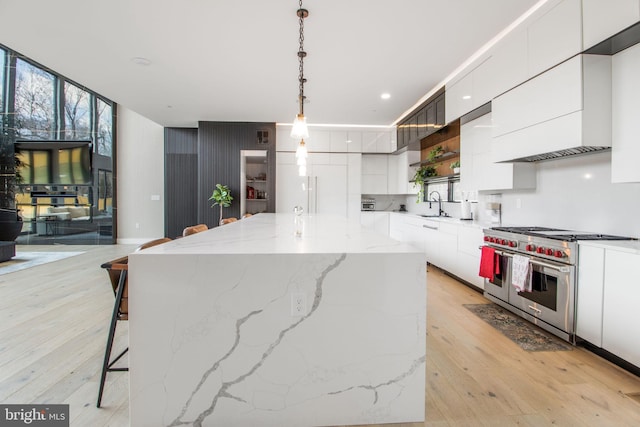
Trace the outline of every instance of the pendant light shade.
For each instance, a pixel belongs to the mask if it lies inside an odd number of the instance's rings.
[[[295,118],[291,132],[291,137],[295,139],[308,139],[309,135],[308,129],[305,116],[302,114],[297,114],[296,118]]]

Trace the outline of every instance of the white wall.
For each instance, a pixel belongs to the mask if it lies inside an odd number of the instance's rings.
[[[502,222],[506,225],[546,226],[576,230],[640,237],[640,183],[611,184],[611,152],[605,152],[543,162],[537,164],[537,186],[535,190],[506,192],[502,194]]]
[[[117,187],[118,207],[117,218],[118,224],[117,243],[141,243],[164,236],[164,128],[144,117],[118,104],[117,115],[117,144],[118,178]]]

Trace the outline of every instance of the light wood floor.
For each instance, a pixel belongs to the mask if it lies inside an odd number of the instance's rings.
[[[640,379],[581,348],[555,352],[525,352],[461,305],[487,302],[481,295],[430,267],[428,274],[428,299],[426,405],[426,426],[640,426],[640,403],[627,395],[640,393]],[[103,262],[131,252],[135,247],[120,245],[99,247],[57,246],[55,250],[86,251],[86,253],[50,264],[0,276],[0,403],[70,403],[71,426],[128,426],[128,373],[109,373],[102,409],[95,408],[101,363],[113,299],[106,273],[98,266]],[[117,347],[126,345],[126,326],[120,329]],[[51,246],[17,248],[27,251],[52,251]],[[421,424],[396,424],[395,427],[417,427]]]

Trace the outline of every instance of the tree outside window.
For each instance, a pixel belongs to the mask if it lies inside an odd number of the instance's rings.
[[[54,138],[56,128],[55,121],[55,79],[53,75],[18,58],[16,66],[15,109],[16,125],[19,137],[29,139],[50,139]]]
[[[97,131],[97,142],[98,154],[108,156],[110,157],[112,152],[112,106],[98,98],[97,101],[97,114],[98,118],[96,127]]]
[[[67,140],[86,140],[90,139],[91,132],[90,127],[91,116],[90,101],[90,94],[74,85],[65,81],[64,88],[64,96],[65,102],[64,107],[65,129],[64,133]]]

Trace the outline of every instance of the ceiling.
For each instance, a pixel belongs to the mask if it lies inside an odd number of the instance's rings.
[[[297,1],[293,0],[121,0],[99,1],[75,0],[0,0],[0,43],[5,45],[161,125],[171,127],[196,127],[198,121],[224,121],[291,122],[297,112],[298,78],[298,40]],[[536,0],[306,0],[302,5],[311,13],[305,21],[305,75],[307,79],[305,113],[310,124],[390,125],[486,43],[535,4]],[[147,58],[151,64],[139,66],[132,58]],[[392,98],[383,101],[379,95],[388,92]]]

